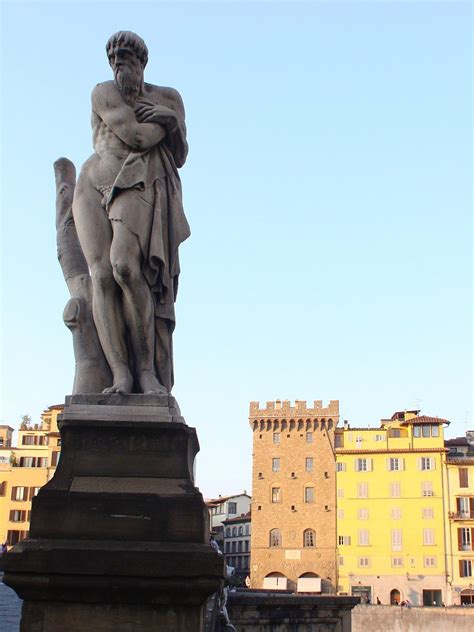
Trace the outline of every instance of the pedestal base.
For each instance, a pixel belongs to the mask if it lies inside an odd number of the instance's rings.
[[[223,560],[208,544],[208,514],[201,495],[194,485],[194,458],[199,449],[195,430],[186,425],[173,398],[166,396],[101,396],[71,396],[59,421],[62,443],[61,457],[54,476],[33,501],[29,540],[20,543],[1,559],[5,583],[12,587],[24,601],[21,632],[84,632],[92,630],[108,632],[145,632],[158,629],[170,632],[200,632],[203,624],[202,610],[207,597],[218,590],[223,579]]]

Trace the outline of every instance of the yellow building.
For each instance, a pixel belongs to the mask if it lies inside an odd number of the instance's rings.
[[[18,430],[18,443],[16,447],[12,445],[13,428],[5,425],[0,426],[0,537],[2,542],[6,542],[11,546],[28,536],[31,507],[31,500],[45,483],[53,476],[60,455],[60,438],[57,425],[57,416],[62,410],[64,406],[52,406],[43,412],[40,424],[33,425],[25,419]]]
[[[446,462],[447,514],[447,574],[449,597],[449,602],[456,605],[467,604],[474,604],[474,441],[469,447],[468,451],[463,453],[455,449],[449,451]],[[451,448],[461,441],[455,439],[447,442],[447,446]]]
[[[359,595],[375,604],[378,598],[383,605],[409,599],[413,605],[440,605],[448,602],[446,574],[445,491],[444,469],[446,450],[444,444],[443,425],[450,422],[435,417],[419,416],[419,411],[396,412],[390,420],[382,420],[379,428],[350,428],[347,424],[336,433],[338,583],[339,594]]]

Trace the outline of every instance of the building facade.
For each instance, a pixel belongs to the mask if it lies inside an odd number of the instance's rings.
[[[382,420],[379,428],[351,428],[347,426],[336,431],[338,581],[339,594],[360,595],[363,600],[385,604],[396,603],[409,599],[413,605],[440,605],[447,602],[445,563],[445,491],[444,472],[445,452],[443,426],[450,422],[433,417],[419,416],[419,411],[396,412],[390,420]]]
[[[332,401],[324,408],[320,400],[308,408],[305,401],[296,401],[293,407],[289,400],[267,402],[265,408],[260,408],[258,402],[251,402],[249,420],[253,435],[253,475],[251,558],[251,588],[289,589],[294,591],[334,593],[336,589],[335,534],[336,526],[334,434],[339,418],[339,401]]]
[[[52,406],[43,412],[40,424],[34,424],[24,421],[19,428],[17,446],[12,445],[13,428],[9,426],[0,426],[0,536],[10,547],[28,536],[32,498],[37,494],[40,488],[50,480],[54,473],[60,454],[60,438],[57,426],[57,416],[62,410],[64,406]]]
[[[223,521],[224,529],[224,542],[223,549],[226,560],[226,564],[234,568],[236,576],[244,579],[250,574],[250,551],[251,529],[251,512]]]
[[[249,512],[251,498],[247,493],[245,489],[243,493],[227,496],[221,496],[211,499],[206,499],[206,505],[209,511],[210,527],[210,531],[222,552],[224,552],[224,522],[228,520]]]
[[[450,449],[446,462],[447,513],[446,517],[447,535],[447,578],[449,594],[448,599],[452,605],[474,605],[474,446],[472,442],[468,442],[469,449],[453,457],[452,446],[452,440],[447,442]]]

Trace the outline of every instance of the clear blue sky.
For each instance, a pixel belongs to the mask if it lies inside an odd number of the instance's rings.
[[[472,421],[471,384],[471,6],[469,2],[349,2],[93,3],[3,3],[2,222],[2,421],[16,427],[21,414],[30,413],[36,421],[45,406],[62,402],[72,387],[73,358],[70,334],[61,321],[68,294],[56,257],[53,161],[64,154],[79,167],[91,152],[90,92],[95,83],[112,78],[103,47],[110,35],[121,28],[138,32],[151,50],[145,80],[180,90],[187,108],[190,154],[182,173],[185,207],[194,234],[181,250],[182,269],[175,338],[176,395],[188,424],[197,427],[201,445],[197,482],[206,496],[250,490],[251,434],[247,421],[249,400],[340,399],[342,416],[355,425],[373,425],[396,410],[415,407],[452,421],[448,436],[463,434]]]

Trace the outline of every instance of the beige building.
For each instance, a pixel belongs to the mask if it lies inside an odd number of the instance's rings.
[[[12,445],[13,427],[4,425],[0,427],[0,540],[11,546],[28,537],[32,498],[37,494],[40,488],[52,478],[59,458],[60,450],[60,437],[57,426],[57,416],[62,410],[64,406],[51,406],[41,414],[41,424],[32,424],[24,420],[19,429],[17,446]]]
[[[461,605],[474,605],[474,441],[468,440],[469,434],[463,438],[459,438],[447,441],[446,445],[450,451],[446,459],[446,491],[447,567],[448,598],[448,604]]]
[[[260,409],[258,402],[251,402],[249,420],[253,433],[253,479],[251,561],[251,588],[287,589],[302,592],[334,593],[336,589],[336,532],[334,431],[339,419],[339,401],[332,401],[324,408],[320,400],[308,408],[305,401],[296,401],[294,406],[287,400],[277,400]]]

